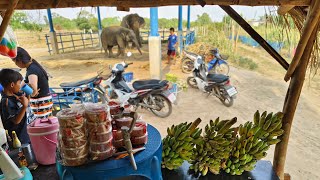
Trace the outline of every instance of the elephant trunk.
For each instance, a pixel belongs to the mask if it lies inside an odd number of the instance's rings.
[[[136,41],[133,41],[137,48],[141,56],[142,54],[139,43],[135,40]]]

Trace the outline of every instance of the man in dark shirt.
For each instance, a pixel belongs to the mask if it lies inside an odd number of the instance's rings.
[[[39,94],[36,96],[32,98],[37,98],[49,96],[50,95],[49,90],[48,76],[45,73],[35,62],[32,62],[27,68],[26,72],[25,83],[29,84],[29,76],[32,75],[36,75],[38,80],[38,84]]]
[[[19,93],[22,79],[24,79],[20,73],[10,69],[2,69],[0,72],[0,82],[4,88],[2,95],[0,106],[0,113],[4,128],[8,131],[10,136],[12,136],[12,131],[15,131],[21,143],[30,143],[29,137],[27,133],[27,123],[28,119],[31,122],[28,118],[33,118],[32,114],[28,113],[28,106],[29,102],[28,98],[23,95]]]

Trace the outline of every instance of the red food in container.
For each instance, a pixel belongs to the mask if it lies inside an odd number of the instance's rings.
[[[144,136],[138,137],[131,137],[131,141],[133,145],[139,145],[146,144],[148,140],[148,134],[147,132]]]
[[[89,141],[92,142],[104,142],[109,140],[113,138],[112,129],[112,127],[111,126],[107,127],[110,128],[106,131],[102,132],[89,132]]]
[[[108,103],[110,110],[110,114],[112,115],[116,115],[121,113],[120,106],[118,103],[111,101],[110,103],[109,101],[109,105]]]
[[[61,151],[64,157],[73,158],[82,157],[80,156],[87,155],[89,151],[88,152],[88,148],[87,144],[85,144],[81,146],[76,148],[62,148]]]
[[[74,158],[66,157],[67,156],[63,157],[62,162],[65,166],[79,166],[84,164],[88,161],[87,160],[88,155],[87,154],[79,157]]]
[[[81,125],[81,126],[70,128],[62,128],[61,126],[59,131],[61,135],[61,137],[70,139],[71,138],[76,138],[84,136],[86,136],[86,129],[84,125]]]
[[[113,143],[113,144],[115,148],[119,148],[124,147],[124,140],[122,139],[118,140],[114,140]]]
[[[59,111],[57,115],[60,127],[65,128],[63,127],[71,128],[80,126],[84,124],[83,110],[76,110],[69,108],[68,109],[64,109],[60,111]]]
[[[116,126],[120,129],[122,128],[120,127],[126,126],[130,128],[133,118],[129,117],[121,117],[123,118],[115,119]]]
[[[61,137],[61,142],[60,142],[63,147],[68,148],[73,148],[80,147],[86,144],[87,142],[87,138],[84,136],[80,136],[76,138],[69,138]]]
[[[101,152],[105,151],[113,147],[112,140],[112,139],[107,140],[109,141],[101,142],[90,142],[90,152],[99,152],[97,151]]]
[[[115,141],[123,139],[123,135],[121,130],[115,129],[116,130],[112,130],[113,137]]]
[[[87,120],[87,122],[96,123],[103,122],[107,121],[107,116],[106,107],[104,105],[96,104],[89,104],[85,106],[85,113]]]
[[[131,133],[131,137],[140,137],[145,135],[147,131],[147,123],[141,120],[137,120],[134,127],[132,132]]]
[[[94,160],[104,160],[108,158],[112,157],[115,152],[115,149],[112,147],[106,150],[101,152],[99,151],[91,151],[91,159]]]

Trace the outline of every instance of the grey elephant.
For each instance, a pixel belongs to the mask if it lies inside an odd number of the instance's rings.
[[[137,40],[138,38],[139,46],[142,47],[142,39],[140,35],[140,28],[141,28],[145,25],[145,21],[143,17],[141,17],[137,14],[130,14],[123,17],[121,24],[122,27],[128,28],[133,30],[136,35]],[[134,42],[133,45],[134,47]]]
[[[101,37],[102,46],[105,51],[106,55],[110,57],[118,57],[119,55],[124,56],[125,46],[128,41],[132,41],[136,46],[141,55],[142,53],[139,44],[134,32],[130,29],[119,26],[109,26],[111,27],[104,28],[102,32]],[[118,46],[118,52],[116,56],[114,56],[112,50],[113,46]]]

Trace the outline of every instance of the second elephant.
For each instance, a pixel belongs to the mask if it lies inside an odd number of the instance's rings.
[[[145,21],[143,17],[141,17],[137,14],[131,14],[127,15],[122,19],[121,26],[127,28],[132,29],[136,35],[136,37],[139,43],[139,46],[142,47],[142,39],[140,35],[140,28],[141,28],[145,25]],[[135,45],[133,42],[133,46]]]
[[[124,53],[127,42],[131,41],[135,44],[140,54],[142,54],[138,41],[134,32],[130,29],[119,26],[112,26],[103,29],[101,36],[102,47],[104,48],[106,54],[110,57],[114,57],[112,50],[113,46],[118,46],[118,52],[116,56],[117,58],[119,55],[124,56]]]

